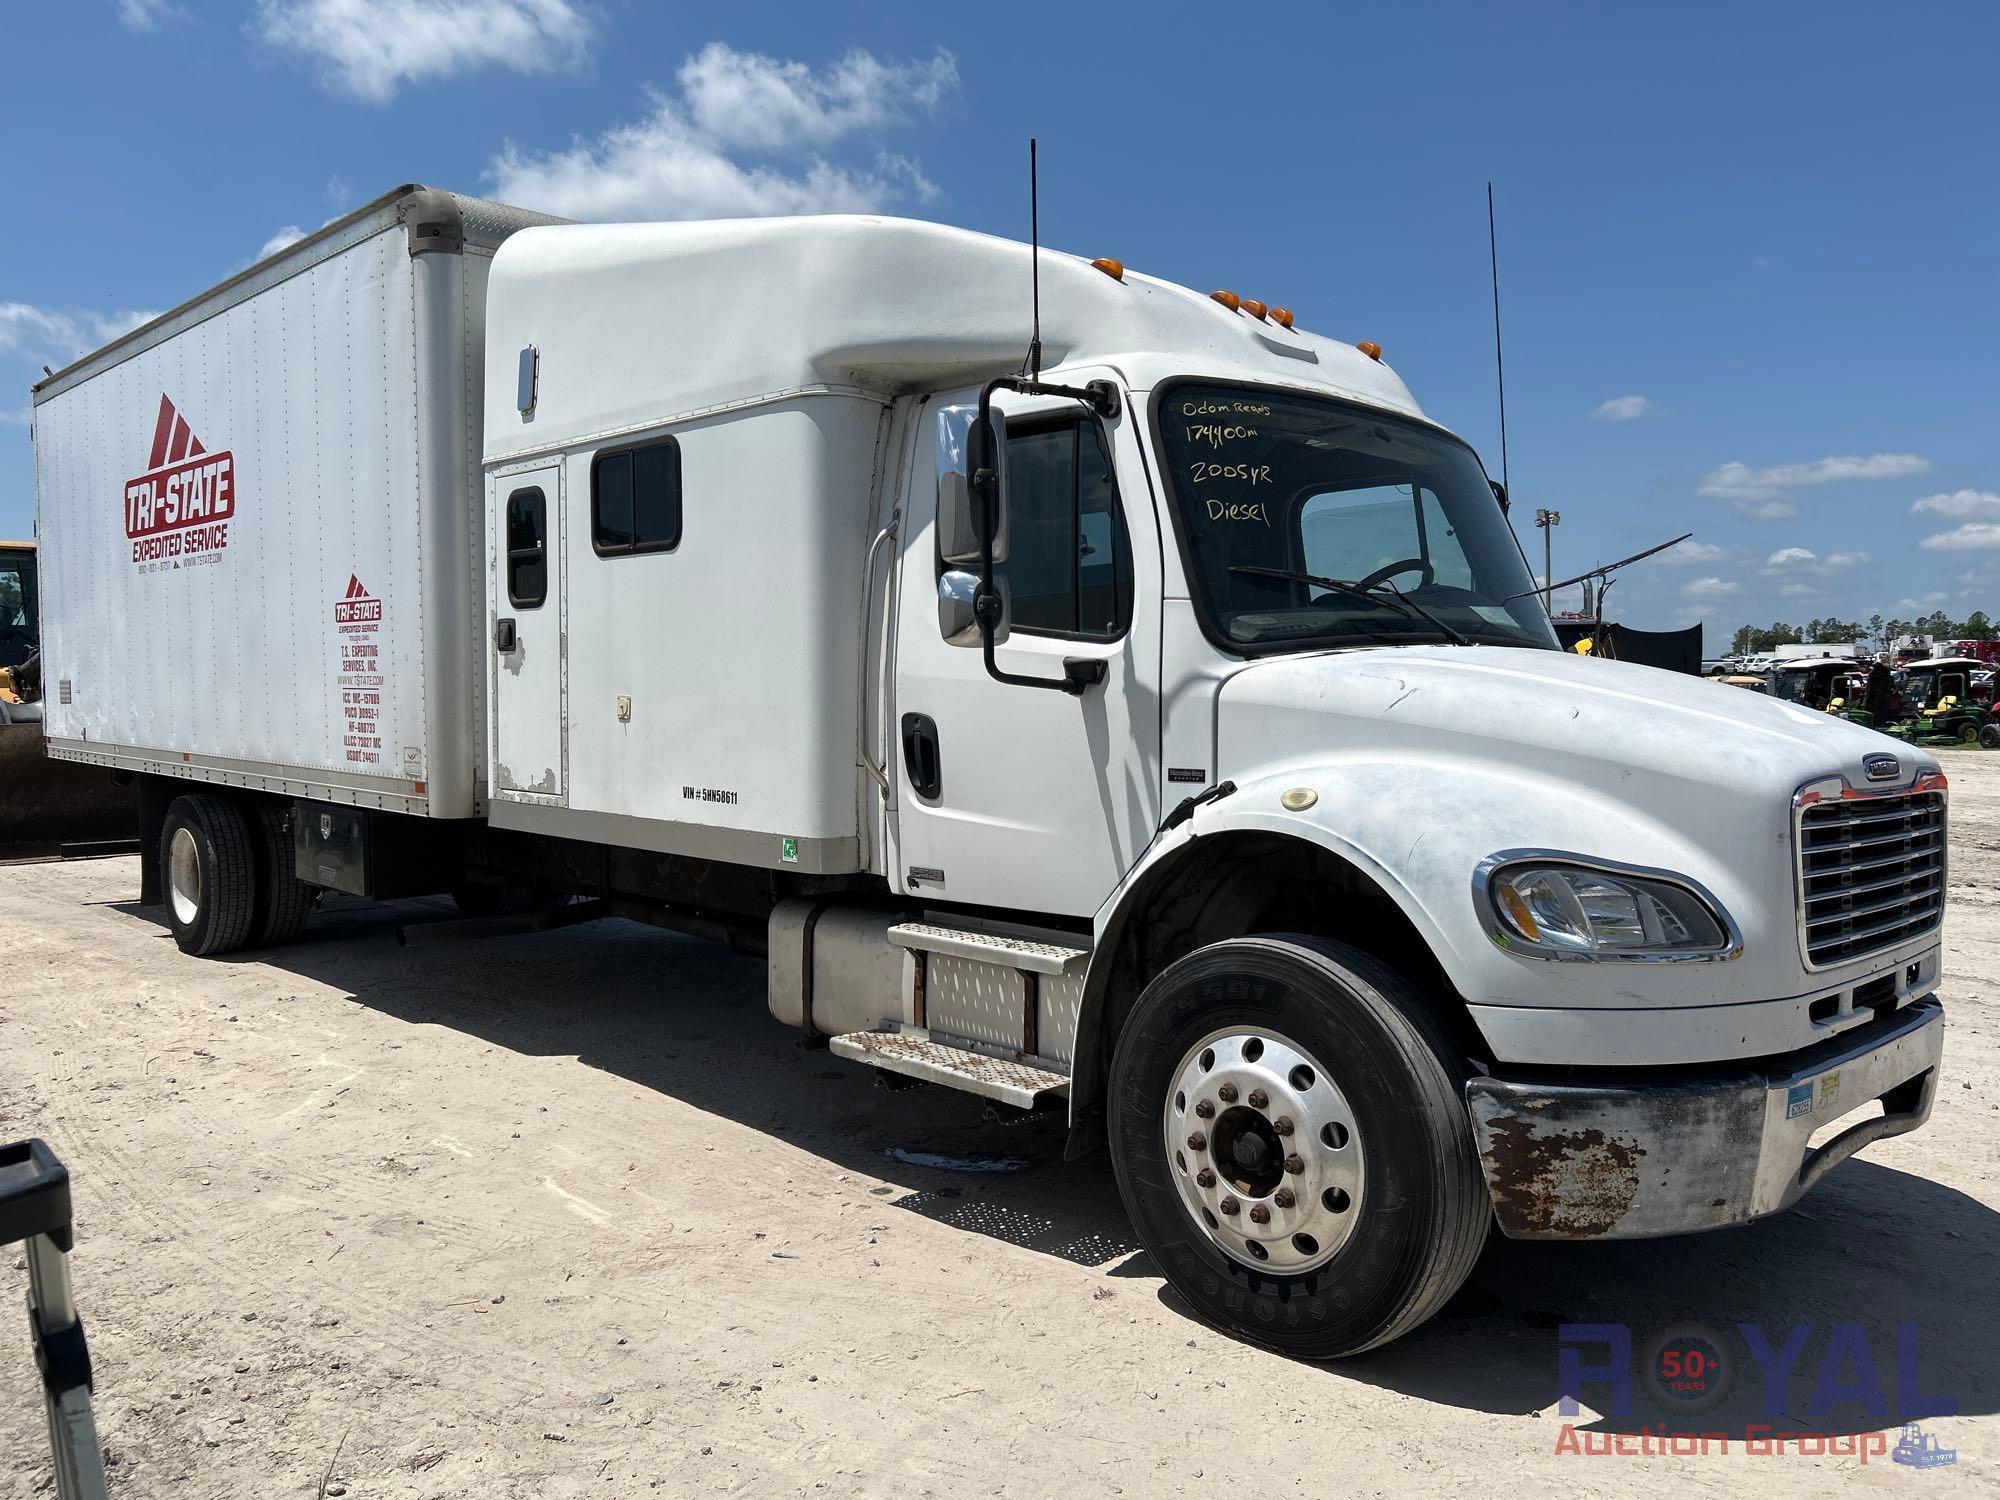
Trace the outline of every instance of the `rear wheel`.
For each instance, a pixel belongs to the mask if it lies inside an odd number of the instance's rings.
[[[1981,727],[1979,734],[1979,743],[1988,748],[2000,748],[2000,723],[1990,723]]]
[[[1979,743],[1981,734],[1981,728],[1975,721],[1966,720],[1959,725],[1957,731],[1957,737],[1960,743],[1967,745]]]
[[[1470,1274],[1492,1219],[1462,1094],[1464,1066],[1444,1028],[1412,985],[1377,960],[1348,946],[1305,936],[1273,936],[1214,944],[1173,964],[1148,986],[1122,1032],[1112,1064],[1109,1135],[1122,1198],[1144,1243],[1167,1278],[1205,1319],[1262,1344],[1305,1359],[1352,1354],[1395,1339],[1435,1313]]]
[[[242,810],[235,802],[208,793],[178,797],[169,807],[162,831],[161,860],[170,926],[181,951],[198,956],[211,956],[241,948],[249,935],[254,914],[256,884],[250,833]]]
[[[282,945],[297,939],[318,893],[317,888],[295,877],[296,860],[286,804],[259,799],[249,815],[257,873],[256,905],[248,944],[257,947]]]

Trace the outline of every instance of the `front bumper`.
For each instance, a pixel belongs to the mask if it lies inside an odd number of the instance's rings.
[[[1514,1239],[1647,1238],[1740,1224],[1786,1208],[1829,1171],[1872,1141],[1917,1129],[1928,1118],[1935,1096],[1943,1033],[1943,1007],[1928,995],[1877,1021],[1754,1069],[1712,1072],[1690,1081],[1542,1084],[1483,1075],[1467,1083],[1466,1098],[1501,1232]],[[1809,1144],[1815,1131],[1879,1101],[1883,1112],[1853,1124],[1816,1148]]]

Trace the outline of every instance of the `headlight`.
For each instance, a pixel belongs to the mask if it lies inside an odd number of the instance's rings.
[[[1733,928],[1718,906],[1690,883],[1596,867],[1537,860],[1501,864],[1494,860],[1483,881],[1498,928],[1494,935],[1511,949],[1522,948],[1546,957],[1644,958],[1653,957],[1717,957],[1737,951]]]

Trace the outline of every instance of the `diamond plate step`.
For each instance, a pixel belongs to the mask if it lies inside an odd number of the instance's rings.
[[[1090,955],[1088,949],[909,921],[888,928],[889,942],[905,948],[949,955],[1033,973],[1056,975],[1081,973]]]
[[[912,1026],[894,1030],[854,1032],[829,1038],[829,1048],[837,1055],[888,1071],[1004,1102],[1020,1109],[1032,1109],[1044,1098],[1067,1097],[1070,1080],[1066,1075],[1017,1059],[995,1056],[931,1039],[928,1033]]]

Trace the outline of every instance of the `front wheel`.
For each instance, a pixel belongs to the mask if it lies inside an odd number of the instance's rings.
[[[2000,723],[1990,723],[1981,727],[1979,734],[1979,740],[1982,746],[1989,748],[2000,748]]]
[[[1171,1285],[1208,1321],[1284,1353],[1312,1359],[1353,1354],[1397,1338],[1434,1314],[1468,1277],[1492,1218],[1462,1093],[1464,1066],[1443,1025],[1408,980],[1350,946],[1306,936],[1269,936],[1217,943],[1177,961],[1148,985],[1123,1030],[1111,1065],[1109,1135],[1121,1196],[1142,1240]]]

